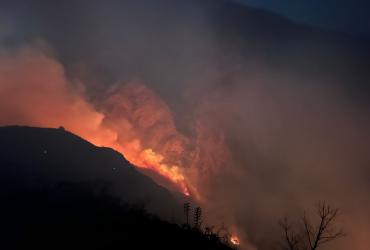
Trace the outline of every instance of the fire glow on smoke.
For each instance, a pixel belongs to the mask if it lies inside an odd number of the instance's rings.
[[[142,151],[137,158],[129,158],[128,160],[133,164],[138,167],[147,168],[151,169],[155,171],[159,174],[167,178],[177,185],[184,195],[188,196],[190,195],[188,185],[185,180],[185,178],[181,171],[181,169],[177,166],[170,166],[166,164],[162,163],[165,158],[161,155],[156,153],[151,149],[149,148]]]
[[[209,128],[204,121],[196,119],[194,132],[191,138],[180,133],[176,127],[171,111],[165,102],[144,84],[140,83],[128,83],[118,84],[107,92],[102,102],[92,103],[86,97],[84,85],[78,81],[73,81],[67,78],[62,65],[41,50],[30,47],[26,47],[16,51],[3,51],[0,55],[0,125],[24,125],[42,127],[52,127],[56,128],[61,126],[98,146],[103,146],[112,148],[123,154],[127,160],[137,167],[148,169],[170,181],[175,189],[186,195],[190,195],[201,202],[202,198],[199,190],[199,183],[204,182],[205,178],[225,164],[228,156],[223,136]],[[237,238],[231,238],[232,244],[237,244]]]
[[[120,147],[117,150],[121,152],[131,163],[139,167],[149,169],[166,178],[172,182],[183,194],[190,195],[189,186],[189,180],[186,180],[183,170],[185,169],[182,163],[184,156],[187,139],[178,132],[173,121],[171,112],[164,102],[149,89],[144,85],[140,83],[130,83],[128,84],[118,85],[110,90],[105,100],[102,105],[102,111],[105,115],[103,125],[116,132],[118,136],[116,140]]]
[[[73,81],[67,78],[62,65],[41,50],[29,46],[15,51],[6,51],[0,55],[0,125],[24,125],[44,127],[57,127],[61,126],[96,145],[110,147],[122,153],[126,159],[138,167],[149,169],[173,183],[174,187],[186,195],[192,195],[199,198],[197,186],[199,176],[207,176],[208,171],[212,171],[224,163],[221,159],[224,155],[224,147],[222,137],[210,131],[205,123],[197,121],[192,138],[183,135],[176,127],[171,111],[165,102],[144,84],[140,83],[119,83],[114,85],[98,103],[92,103],[86,98],[85,85],[78,81]]]

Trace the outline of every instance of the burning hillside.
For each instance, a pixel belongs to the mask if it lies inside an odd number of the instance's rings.
[[[113,88],[103,104],[103,113],[105,114],[104,125],[117,133],[117,142],[120,146],[120,150],[127,159],[135,165],[144,168],[148,168],[169,179],[186,195],[189,195],[189,183],[184,174],[184,160],[186,156],[189,140],[178,132],[174,123],[171,112],[164,102],[143,84],[136,83],[131,83],[117,88]]]
[[[224,163],[222,159],[227,159],[228,155],[223,136],[220,132],[208,129],[206,123],[200,119],[196,120],[192,139],[177,130],[171,110],[155,93],[142,83],[138,82],[133,82],[126,84],[120,84],[109,90],[98,109],[88,101],[83,92],[84,86],[79,82],[70,81],[65,75],[63,67],[53,59],[39,50],[28,47],[20,50],[3,54],[0,59],[0,75],[1,79],[0,92],[1,102],[0,125],[20,124],[33,126],[56,127],[62,125],[68,130],[79,135],[97,145],[111,147],[122,153],[130,162],[139,167],[150,169],[171,181],[179,191],[186,195],[192,194],[201,200],[197,186],[197,182],[206,180],[211,172]]]
[[[138,82],[117,85],[108,91],[98,109],[88,101],[84,95],[82,83],[70,81],[65,75],[63,67],[56,61],[40,50],[27,47],[20,50],[3,54],[0,58],[0,125],[24,125],[46,127],[58,127],[62,125],[68,130],[99,146],[111,147],[123,154],[127,160],[139,168],[150,169],[168,181],[158,183],[170,189],[174,189],[187,196],[191,195],[199,202],[205,205],[206,200],[204,190],[199,187],[206,187],[205,182],[227,161],[231,160],[222,133],[207,126],[207,123],[198,117],[195,122],[193,137],[187,137],[177,130],[171,110],[155,93],[142,83]]]

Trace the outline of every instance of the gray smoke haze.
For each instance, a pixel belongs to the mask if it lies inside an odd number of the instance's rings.
[[[190,168],[200,168],[194,182],[203,197],[207,223],[219,225],[223,222],[233,227],[244,243],[241,248],[277,249],[280,233],[277,222],[284,215],[296,216],[304,209],[311,209],[317,200],[324,199],[342,210],[341,224],[349,236],[330,245],[326,249],[346,249],[367,250],[370,243],[370,154],[370,123],[369,90],[370,41],[295,24],[273,14],[245,7],[223,0],[157,1],[48,1],[36,0],[32,1],[1,1],[0,6],[0,43],[4,50],[41,40],[48,44],[55,60],[63,66],[67,77],[84,83],[87,98],[98,111],[105,109],[107,92],[115,87],[138,79],[159,95],[174,116],[176,128],[170,122],[171,130],[188,139],[191,145],[197,145]]]

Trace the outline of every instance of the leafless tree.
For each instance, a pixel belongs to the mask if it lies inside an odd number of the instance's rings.
[[[316,214],[318,217],[318,221],[317,225],[313,225],[305,211],[301,219],[302,226],[301,230],[294,229],[288,222],[288,218],[285,218],[278,223],[283,230],[284,234],[284,249],[291,250],[314,250],[318,249],[321,245],[329,242],[344,236],[344,234],[342,230],[335,227],[335,221],[339,214],[339,209],[332,207],[324,201],[320,201],[322,202],[318,202],[316,209]]]
[[[294,231],[291,224],[289,224],[288,219],[289,218],[285,217],[283,219],[279,221],[279,224],[282,229],[284,233],[284,240],[285,244],[283,247],[284,250],[299,250],[301,249],[300,246],[302,242],[302,238],[301,234]]]
[[[339,208],[333,208],[328,204],[324,201],[317,203],[317,208],[316,212],[319,218],[319,223],[316,227],[311,224],[305,213],[302,218],[302,222],[304,227],[305,235],[310,250],[316,250],[319,246],[323,244],[344,236],[342,229],[337,229],[334,225],[336,219],[339,214]]]

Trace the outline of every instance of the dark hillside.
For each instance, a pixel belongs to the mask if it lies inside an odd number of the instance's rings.
[[[159,186],[150,179],[140,173],[120,154],[112,149],[96,147],[83,139],[62,129],[51,129],[24,127],[1,127],[0,132],[0,193],[6,193],[10,190],[36,188],[41,188],[55,185],[61,182],[98,182],[103,185],[107,193],[118,197],[128,203],[140,203],[155,213],[169,216],[178,205],[171,193],[167,190]]]
[[[109,148],[100,148],[63,129],[51,129],[24,127],[1,127],[0,132],[0,240],[3,249],[182,249],[230,249],[226,245],[222,244],[215,235],[206,235],[189,227],[180,226],[181,222],[175,215],[182,212],[182,205],[175,200],[170,192],[154,183],[151,179],[141,174],[120,154]],[[171,223],[158,217],[158,213],[172,219]]]
[[[19,190],[2,198],[1,217],[1,242],[5,249],[102,249],[106,250],[113,249],[223,249],[232,249],[221,243],[217,237],[211,237],[193,229],[188,229],[173,223],[166,222],[152,215],[140,206],[121,203],[119,199],[96,191],[96,183],[61,183],[52,187],[40,189],[26,190]]]

